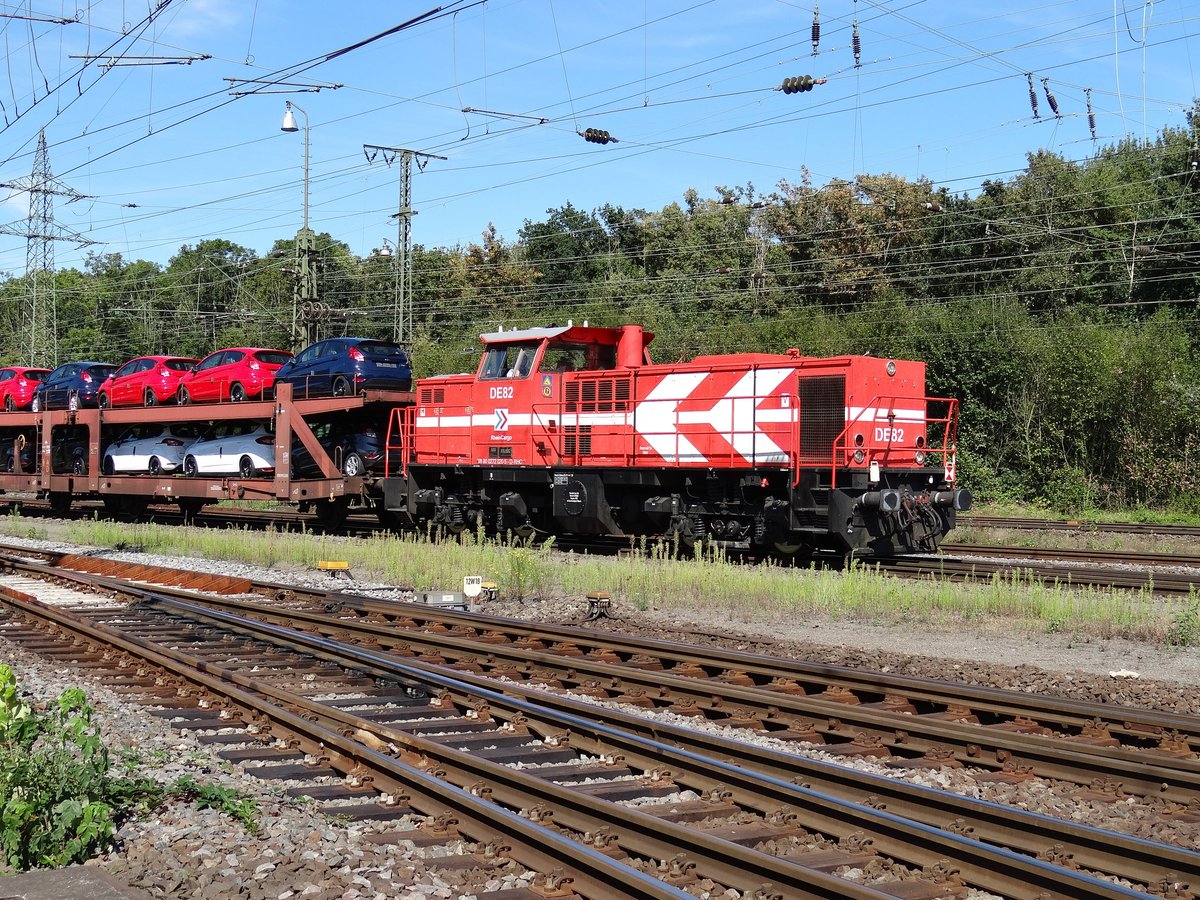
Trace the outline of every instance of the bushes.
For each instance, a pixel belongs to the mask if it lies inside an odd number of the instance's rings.
[[[110,759],[82,690],[66,689],[48,709],[35,709],[19,697],[12,668],[0,664],[0,848],[5,863],[14,868],[55,867],[83,861],[110,841],[119,820],[142,808],[156,804],[164,793],[154,781],[110,777]]]

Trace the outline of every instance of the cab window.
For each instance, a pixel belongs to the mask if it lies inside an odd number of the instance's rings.
[[[484,354],[480,375],[480,379],[500,379],[504,378],[515,379],[527,377],[532,371],[538,347],[536,343],[489,346]]]

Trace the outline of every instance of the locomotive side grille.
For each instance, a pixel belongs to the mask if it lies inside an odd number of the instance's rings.
[[[563,451],[563,456],[573,456],[577,454],[587,456],[591,454],[591,436],[592,426],[569,426],[565,429]]]
[[[444,388],[438,388],[436,389],[428,388],[421,389],[419,398],[421,403],[425,404],[436,403],[443,403],[445,398],[445,392]]]
[[[832,458],[833,442],[845,427],[845,376],[829,376],[801,377],[799,381],[800,421],[800,462],[806,464],[828,464]]]
[[[630,409],[631,386],[629,377],[616,378],[576,380],[568,381],[565,386],[565,401],[567,412],[601,412],[624,411]]]

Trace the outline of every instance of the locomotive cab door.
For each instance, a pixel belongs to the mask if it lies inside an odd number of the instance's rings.
[[[511,343],[495,343],[488,346],[484,353],[475,387],[472,415],[472,440],[475,463],[481,465],[523,465],[541,461],[531,454],[531,409],[534,403],[535,373],[543,342],[523,341]]]

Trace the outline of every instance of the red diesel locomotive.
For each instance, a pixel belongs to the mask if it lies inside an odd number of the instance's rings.
[[[653,364],[647,349],[653,336],[639,326],[591,327],[586,324],[485,333],[482,357],[475,374],[426,377],[416,388],[416,404],[393,409],[388,439],[390,466],[383,485],[381,517],[400,527],[482,528],[499,532],[664,537],[688,546],[704,540],[729,548],[794,556],[815,552],[891,554],[933,550],[971,500],[969,491],[955,488],[956,400],[926,397],[924,363],[859,356],[812,358],[798,352],[707,356],[676,364]]]

